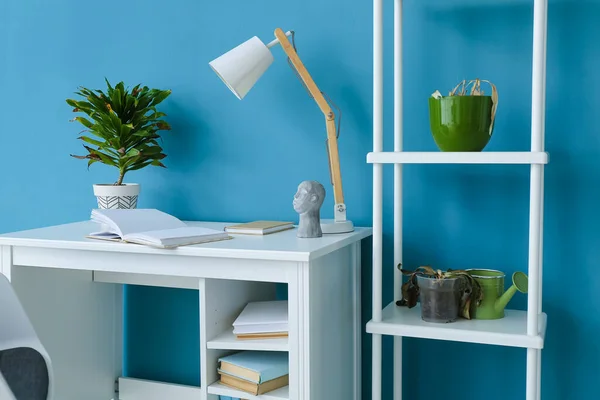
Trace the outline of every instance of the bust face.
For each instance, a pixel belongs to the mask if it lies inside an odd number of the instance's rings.
[[[297,213],[302,214],[310,211],[315,209],[319,209],[323,201],[313,186],[310,182],[302,182],[298,187],[298,189],[294,197],[293,204],[294,209]]]

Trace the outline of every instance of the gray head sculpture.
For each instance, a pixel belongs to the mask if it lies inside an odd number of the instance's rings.
[[[295,210],[299,215],[299,223],[297,235],[300,238],[314,238],[321,237],[322,233],[320,221],[320,209],[323,203],[325,196],[325,189],[318,181],[303,181],[298,187],[298,189],[294,197],[293,204]]]

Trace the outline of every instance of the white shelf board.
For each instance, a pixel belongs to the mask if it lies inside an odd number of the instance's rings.
[[[262,339],[242,340],[238,340],[234,334],[232,328],[222,333],[212,340],[207,342],[207,349],[214,349],[239,350],[252,350],[275,351],[289,351],[289,345],[288,338],[272,339]]]
[[[384,164],[548,164],[548,154],[545,152],[443,152],[372,152],[367,154],[367,163]]]
[[[250,400],[289,400],[289,385],[264,394],[257,396],[252,395],[246,392],[240,391],[221,384],[218,381],[208,386],[208,393],[211,394],[225,396]]]
[[[120,377],[118,381],[119,383],[119,399],[125,400],[130,399],[159,400],[169,399],[186,400],[194,400],[200,398],[202,391],[201,387],[181,385],[133,378]]]
[[[452,323],[445,324],[429,323],[422,320],[421,315],[420,304],[411,309],[396,306],[395,302],[392,302],[382,311],[382,322],[369,321],[366,327],[367,333],[463,342],[516,347],[543,349],[547,317],[543,312],[539,319],[539,335],[531,336],[526,335],[527,317],[526,311],[506,310],[504,319],[494,320],[472,320],[460,319]]]

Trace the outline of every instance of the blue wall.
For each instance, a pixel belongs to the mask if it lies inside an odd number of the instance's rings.
[[[127,177],[144,186],[140,207],[157,207],[186,219],[222,220],[285,219],[296,218],[290,204],[297,183],[308,178],[328,183],[322,116],[288,68],[280,50],[275,50],[276,64],[243,102],[238,101],[209,70],[208,61],[255,34],[268,41],[275,26],[295,29],[300,53],[317,82],[344,110],[340,148],[350,217],[359,225],[371,225],[371,168],[363,162],[371,146],[372,106],[371,1],[313,0],[282,2],[155,0],[84,2],[69,0],[5,0],[0,3],[0,96],[3,180],[0,201],[0,230],[11,231],[86,219],[94,203],[90,184],[116,180],[115,171],[95,164],[89,172],[84,164],[67,156],[78,151],[77,127],[66,122],[73,116],[64,101],[79,85],[102,87],[103,77],[174,90],[164,107],[174,128],[164,139],[168,170],[148,169]],[[600,102],[593,91],[600,87],[598,38],[599,1],[551,1],[548,43],[547,147],[552,157],[546,176],[545,274],[544,307],[550,317],[543,363],[543,393],[546,400],[580,399],[593,396],[592,386],[600,368],[600,346],[593,336],[600,331],[599,301],[600,281],[593,276],[600,253],[597,212],[600,142],[594,116]],[[428,128],[426,97],[436,89],[445,92],[463,78],[484,77],[498,85],[500,96],[497,126],[488,150],[527,150],[529,144],[532,1],[425,0],[405,2],[405,125],[407,150],[435,150]],[[410,166],[405,168],[405,266],[429,264],[442,268],[481,267],[513,271],[526,268],[527,246],[528,171],[526,167]],[[525,350],[406,339],[405,394],[411,399],[463,398],[516,399],[524,397]],[[195,292],[130,287],[127,291],[126,371],[134,377],[198,384],[197,304]],[[386,276],[391,277],[392,168],[386,168],[385,204]],[[386,100],[392,101],[391,66],[392,2],[386,0]],[[385,339],[385,399],[391,398],[391,344]],[[370,337],[365,334],[365,393],[370,393]],[[364,318],[370,318],[370,273],[365,268]],[[386,107],[386,149],[391,149],[392,106]],[[523,309],[527,296],[517,295],[512,305]],[[325,217],[331,217],[331,196],[323,207]],[[298,167],[308,154],[315,164]],[[391,301],[391,287],[386,286],[385,303]]]

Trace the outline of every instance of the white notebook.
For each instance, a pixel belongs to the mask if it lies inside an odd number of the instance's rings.
[[[231,238],[226,232],[207,228],[189,226],[175,217],[155,209],[94,209],[91,215],[91,220],[103,226],[101,231],[91,233],[88,238],[128,242],[163,248],[173,248],[179,246],[217,241]]]
[[[274,301],[254,302],[248,303],[233,324],[234,327],[233,334],[250,334],[278,332],[288,332],[289,328],[288,323],[288,300],[281,300],[279,301]]]

